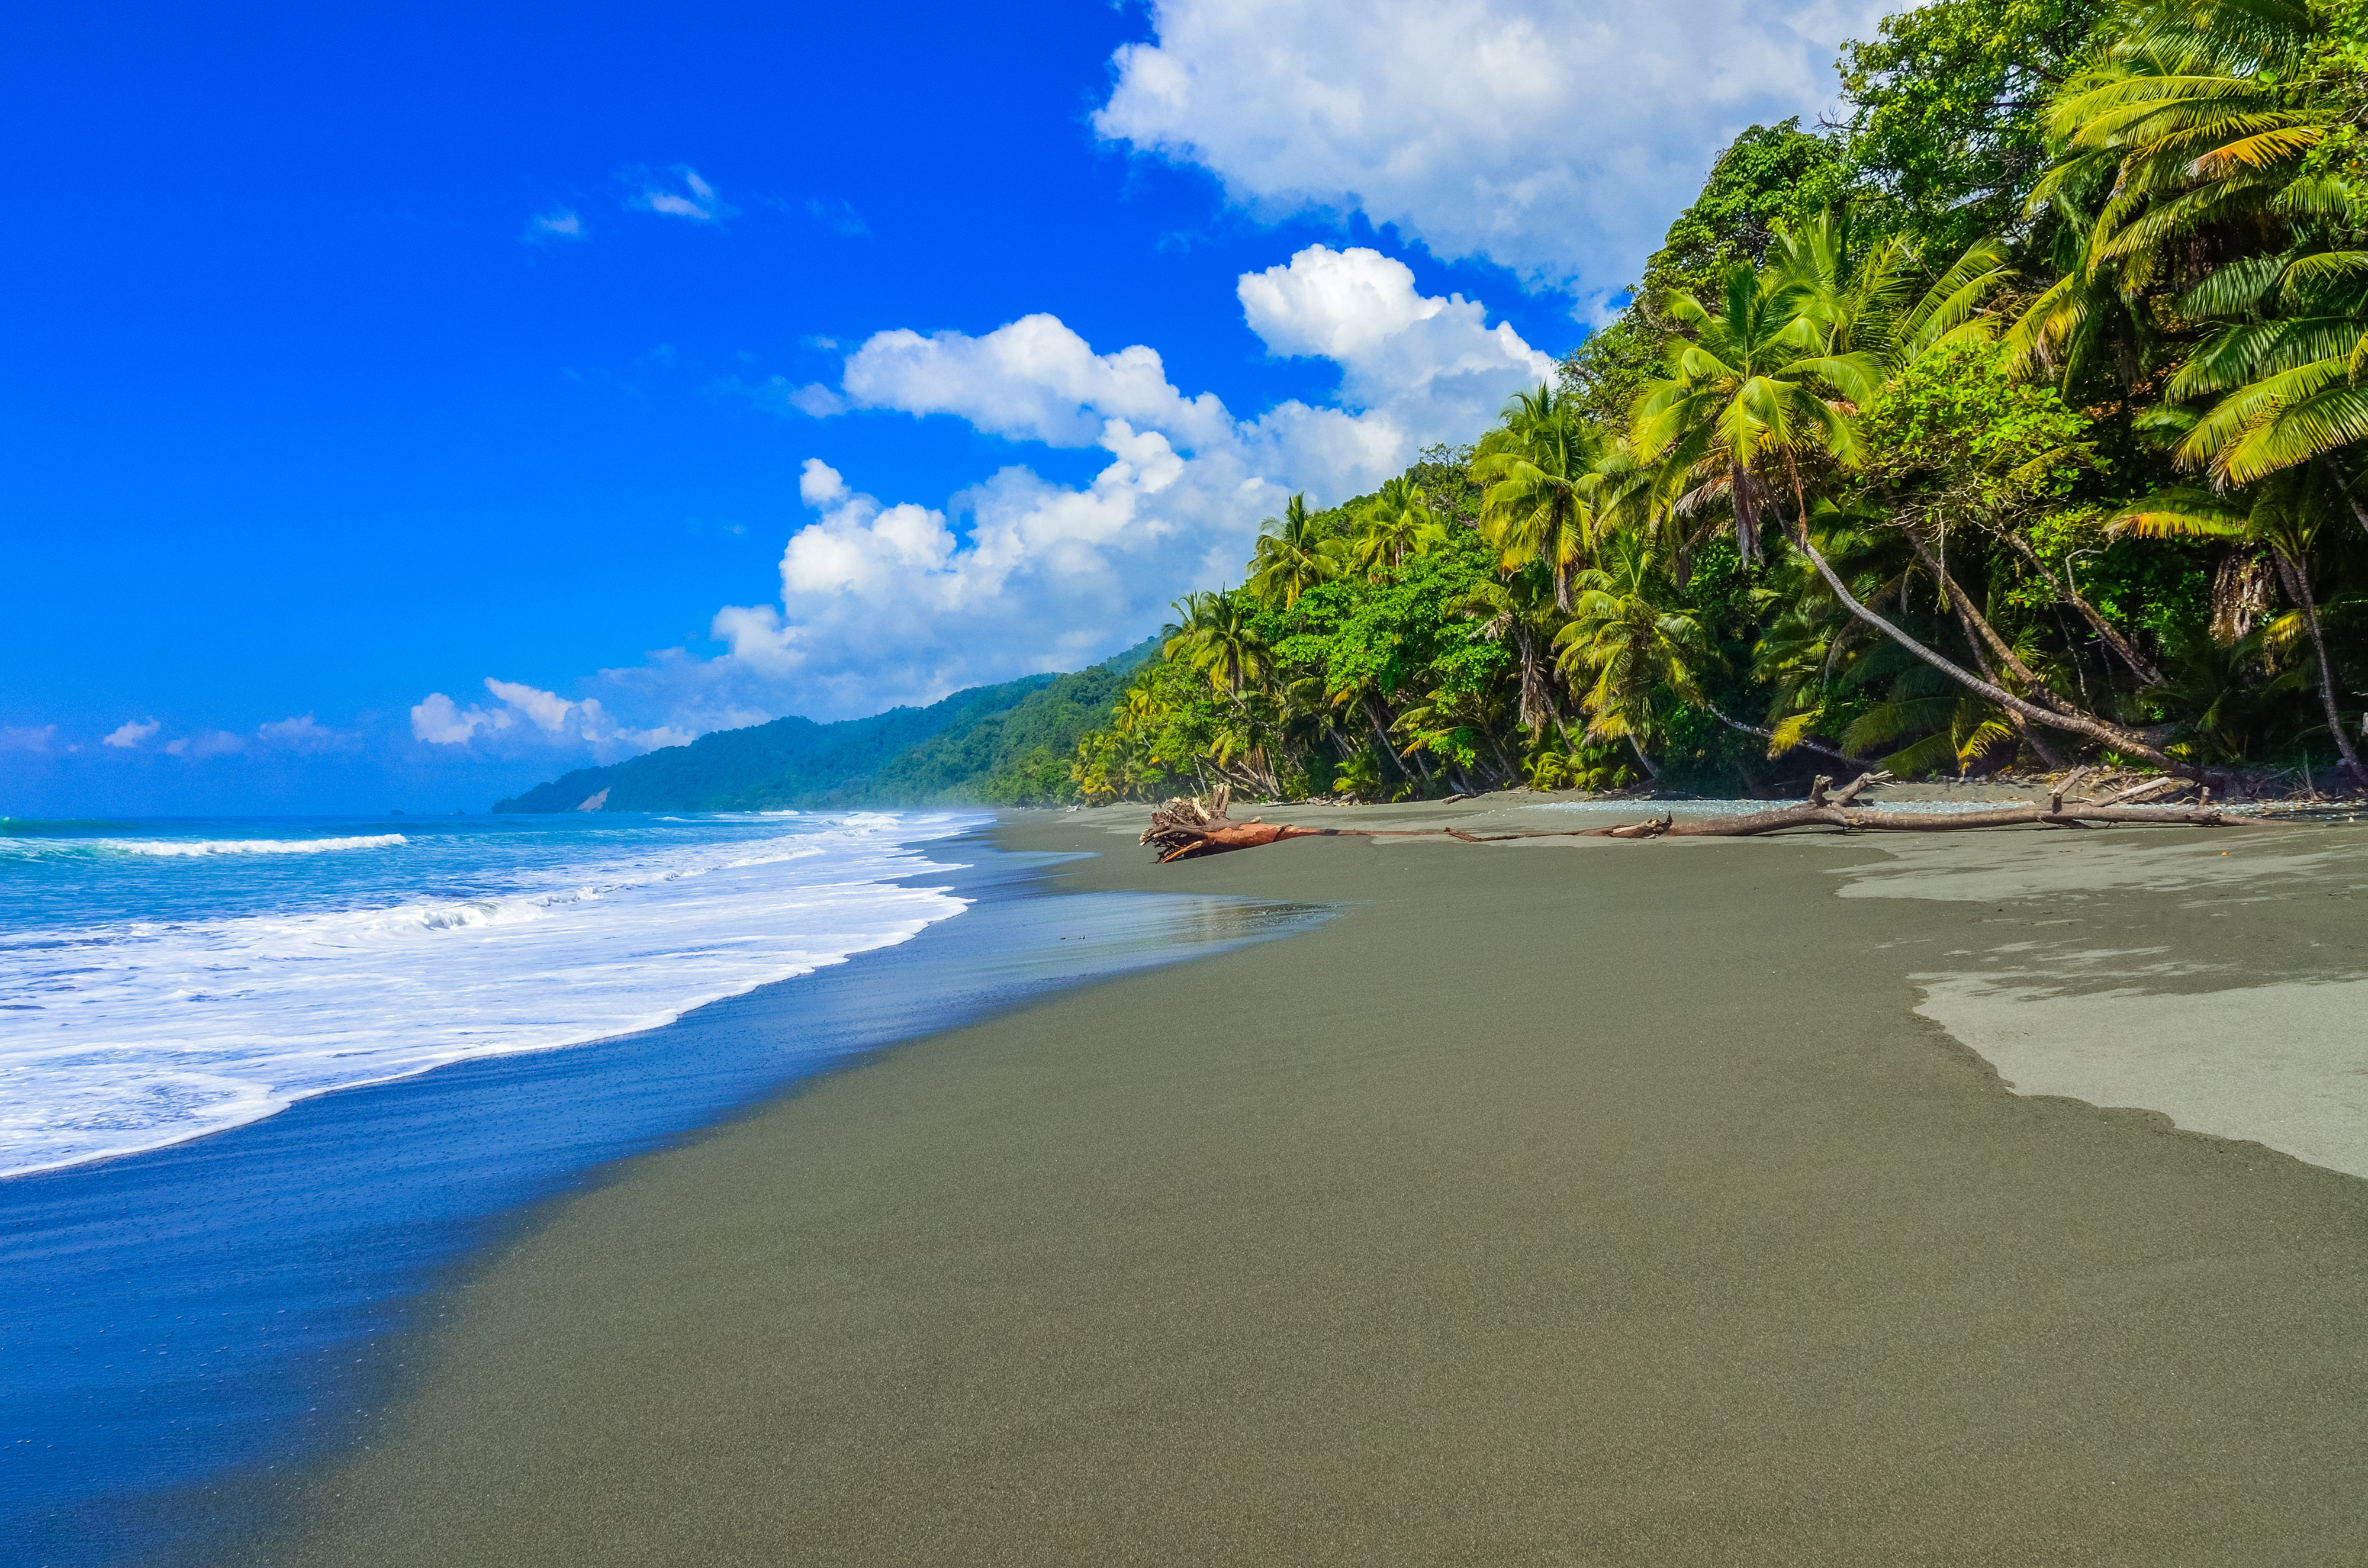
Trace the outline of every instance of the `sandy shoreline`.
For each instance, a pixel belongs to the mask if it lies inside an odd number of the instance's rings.
[[[1060,873],[1064,883],[1337,903],[1340,915],[1309,933],[1072,992],[884,1054],[585,1196],[463,1288],[424,1382],[373,1451],[316,1483],[297,1533],[241,1559],[274,1562],[2329,1562],[2368,1534],[2368,1183],[2264,1146],[2173,1131],[2164,1115],[2052,1099],[2031,1065],[2001,1076],[1941,1027],[2004,1035],[2014,1006],[2070,1005],[2156,1027],[2215,1007],[2294,1035],[2285,989],[2322,1000],[2368,970],[2349,892],[2368,835],[2340,828],[1966,835],[1899,848],[1831,838],[1654,844],[1314,840],[1155,869],[1120,812],[1011,814],[999,835],[1012,848],[1105,851]],[[1471,821],[1477,804],[1372,813],[1392,822]],[[2163,1079],[2124,1061],[2095,1082]]]

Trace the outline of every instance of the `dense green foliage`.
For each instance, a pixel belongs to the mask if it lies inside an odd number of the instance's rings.
[[[1088,670],[963,690],[924,709],[901,708],[867,718],[825,724],[795,717],[708,735],[608,767],[577,770],[495,805],[496,812],[568,812],[606,790],[602,811],[744,810],[964,802],[1032,804],[1075,799],[1069,759],[1080,736],[1100,721],[1132,673],[1153,651],[1147,643]]]
[[[2204,776],[2331,762],[2365,786],[2356,747],[2368,662],[2368,0],[1932,0],[1843,51],[1847,113],[1837,125],[1752,127],[1725,151],[1616,317],[1466,449],[1440,449],[1371,496],[1271,520],[1240,588],[1185,599],[1161,649],[1076,749],[1072,776],[1087,799],[1140,798],[1224,781],[1256,795],[1445,793],[1516,781],[1759,790],[1861,759],[1907,774],[2111,759]]]

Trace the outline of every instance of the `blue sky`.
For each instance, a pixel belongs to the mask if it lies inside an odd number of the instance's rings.
[[[1868,26],[1864,13],[1695,0],[1652,6],[1465,0],[1330,6],[1180,0],[1165,6],[323,8],[58,6],[16,17],[0,104],[21,180],[0,255],[12,307],[0,391],[0,512],[9,565],[0,715],[0,814],[469,808],[573,766],[789,711],[839,718],[1040,669],[1078,667],[1155,630],[1168,598],[1225,579],[1291,490],[1334,501],[1370,487],[1429,439],[1469,439],[1508,392],[1575,345],[1736,129],[1827,104],[1834,42]]]

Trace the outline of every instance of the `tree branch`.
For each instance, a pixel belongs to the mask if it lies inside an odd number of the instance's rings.
[[[2017,551],[2042,579],[2047,582],[2058,603],[2072,607],[2091,627],[2111,650],[2147,686],[2164,685],[2163,674],[2149,661],[2146,660],[2118,630],[2112,627],[2085,597],[2065,584],[2059,584],[2054,573],[2044,564],[2032,546],[2023,538],[2009,531],[2003,535],[2009,546]]]
[[[1885,634],[1908,653],[2000,706],[2046,727],[2082,733],[2181,776],[2198,777],[2197,768],[2170,757],[2131,733],[2083,713],[2052,711],[1977,676],[1917,640],[1860,602],[1810,540],[1804,526],[1795,518],[1793,542],[1804,551],[1831,590],[1852,615]]]
[[[1766,739],[1773,744],[1777,738],[1772,731],[1746,723],[1728,716],[1716,707],[1705,702],[1702,707],[1721,722],[1736,730]],[[1815,752],[1847,765],[1852,760],[1842,753],[1804,738],[1794,742],[1790,749],[1801,749]]]

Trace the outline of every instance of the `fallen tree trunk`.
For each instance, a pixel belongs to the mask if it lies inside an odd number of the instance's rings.
[[[1829,796],[1830,778],[1817,777],[1808,800],[1797,805],[1735,817],[1678,823],[1669,813],[1640,823],[1605,827],[1481,835],[1456,828],[1406,830],[1310,827],[1226,820],[1227,791],[1221,786],[1208,805],[1196,799],[1175,799],[1159,806],[1138,842],[1160,847],[1160,863],[1258,846],[1303,836],[1447,836],[1471,844],[1550,837],[1653,838],[1757,836],[1803,827],[1830,827],[1845,831],[1945,832],[2020,825],[2084,828],[2120,823],[2220,827],[2268,825],[2257,818],[2238,816],[2210,806],[2208,788],[2195,807],[2156,807],[2112,803],[2153,791],[2161,784],[2146,784],[2099,802],[2065,802],[2063,796],[2079,778],[2076,772],[2044,802],[2018,803],[1984,811],[1943,813],[1878,812],[1856,806],[1857,795],[1887,776],[1868,774]]]
[[[2117,804],[2109,801],[2065,803],[2064,797],[2085,768],[2056,786],[2048,801],[2007,805],[1986,811],[1941,813],[1879,812],[1856,807],[1856,798],[1865,788],[1883,781],[1883,775],[1864,775],[1829,798],[1826,790],[1832,780],[1819,776],[1807,801],[1798,805],[1741,816],[1680,823],[1668,814],[1647,822],[1598,829],[1570,830],[1559,835],[1622,838],[1756,836],[1803,826],[1829,826],[1850,831],[1939,832],[2034,824],[2077,828],[2116,823],[2144,823],[2202,826],[2264,825],[2256,818],[2236,816],[2210,806],[2208,788],[2197,807],[2152,807]],[[1498,835],[1456,835],[1476,841],[1550,835],[1523,834]],[[2123,792],[2129,797],[2151,791],[2156,785]]]

